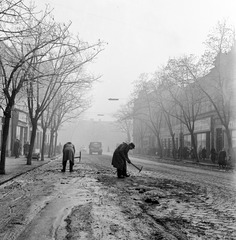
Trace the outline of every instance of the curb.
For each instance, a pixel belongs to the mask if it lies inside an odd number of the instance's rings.
[[[28,165],[31,166],[30,168],[26,169],[25,168],[21,169],[20,170],[16,172],[9,170],[10,174],[6,174],[6,175],[0,175],[0,185],[2,185],[24,174],[29,172],[42,166],[51,162],[52,161],[57,159],[58,157],[57,155],[56,157],[48,158],[47,160],[41,161],[41,163],[37,165]],[[17,166],[17,164],[14,165]],[[2,180],[1,177],[1,176],[2,176]]]
[[[185,159],[181,159],[165,158],[160,158],[155,156],[139,155],[135,155],[135,154],[131,156],[139,158],[145,158],[149,160],[155,161],[166,162],[181,163],[185,164],[186,163],[193,165],[200,166],[205,166],[217,168],[220,166],[216,163],[209,163],[197,162],[193,160]]]
[[[49,163],[50,161],[43,163],[40,165],[35,166],[29,169],[18,173],[9,178],[5,179],[7,180],[0,181],[0,185],[2,185],[14,179],[15,178],[16,178],[24,174],[29,172],[42,166]]]

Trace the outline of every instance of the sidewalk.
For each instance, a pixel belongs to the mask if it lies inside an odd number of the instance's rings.
[[[208,167],[218,168],[219,166],[217,162],[214,163],[209,159],[202,160],[201,158],[197,164],[196,159],[175,159],[171,157],[167,157],[159,158],[158,156],[144,155],[134,154],[129,156],[138,157],[145,157],[150,160],[162,162],[168,161],[178,163],[187,163],[195,165],[210,166]]]
[[[145,158],[152,161],[163,162],[184,163],[182,164],[188,163],[194,165],[199,165],[211,167],[215,168],[219,168],[219,166],[217,162],[213,163],[210,158],[203,160],[201,158],[197,164],[196,159],[175,159],[171,157],[167,157],[159,158],[159,156],[148,155],[136,154],[130,154],[129,157],[132,158],[132,157],[139,158]],[[109,152],[105,152],[104,154],[111,156],[112,156],[113,153]]]
[[[196,159],[183,159],[180,161],[187,162],[194,164],[205,165],[210,166],[214,166],[218,167],[219,166],[217,162],[217,160],[214,164],[210,159],[206,159],[204,160],[200,159],[198,163],[197,163]]]
[[[31,165],[27,165],[26,163],[27,159],[23,156],[19,157],[21,158],[9,157],[6,158],[5,169],[5,175],[1,175],[0,173],[0,185],[14,178],[15,177],[25,173],[38,167],[47,163],[52,159],[48,158],[45,158],[44,161],[32,159],[32,163]]]

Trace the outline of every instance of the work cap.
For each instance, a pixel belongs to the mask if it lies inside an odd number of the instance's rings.
[[[131,146],[134,150],[135,146],[134,143],[130,143],[129,146]]]

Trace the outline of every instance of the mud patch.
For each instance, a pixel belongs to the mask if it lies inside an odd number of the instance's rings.
[[[119,204],[122,208],[122,212],[126,214],[129,219],[133,221],[133,227],[138,228],[146,222],[146,225],[152,226],[152,229],[149,233],[148,239],[188,239],[189,234],[193,229],[194,227],[188,219],[181,216],[180,212],[187,207],[186,203],[193,201],[198,201],[206,196],[206,189],[202,189],[197,185],[189,183],[185,183],[178,181],[166,179],[162,179],[147,177],[133,177],[127,178],[122,181],[108,175],[100,175],[97,179],[113,191],[115,190],[116,194],[119,195]],[[199,233],[202,234],[202,232],[199,228]]]
[[[92,220],[91,213],[92,203],[87,203],[89,204],[77,206],[73,208],[71,213],[65,220],[66,224],[67,222],[66,228],[67,234],[64,238],[69,240],[72,239],[91,239],[91,240],[95,239],[93,236],[93,231],[91,226]]]

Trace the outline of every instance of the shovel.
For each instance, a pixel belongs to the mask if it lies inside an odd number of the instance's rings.
[[[131,162],[129,163],[135,167],[135,168],[139,170],[139,174],[142,170],[143,166],[140,167],[140,168],[135,165]]]
[[[75,156],[74,158],[79,158],[79,162],[81,162],[81,150],[79,153],[79,156]]]

